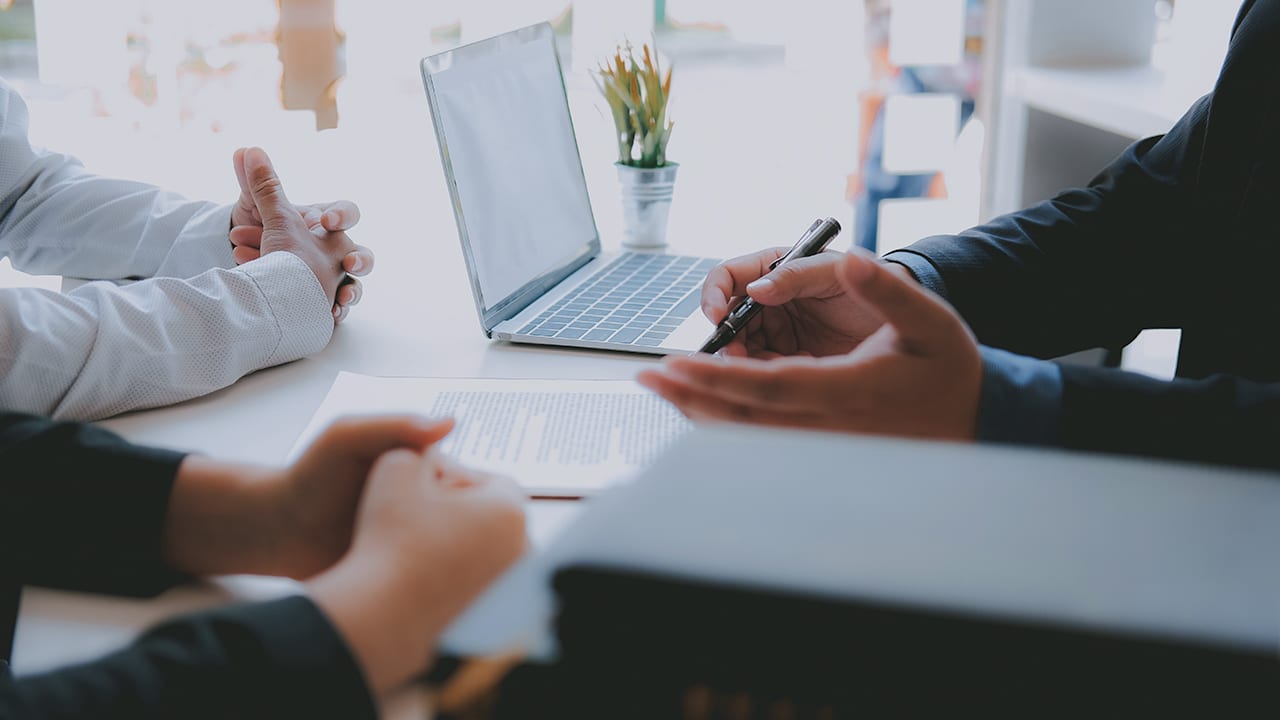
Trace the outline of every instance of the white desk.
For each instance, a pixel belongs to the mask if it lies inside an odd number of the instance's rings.
[[[289,365],[261,371],[218,393],[176,406],[118,417],[103,424],[135,442],[192,450],[223,459],[270,464],[280,464],[341,370],[377,375],[423,376],[627,379],[657,360],[650,356],[518,346],[489,342],[479,329],[448,205],[430,210],[389,197],[384,209],[364,203],[360,239],[393,238],[409,227],[414,237],[376,243],[377,269],[367,280],[365,298],[322,353]],[[287,580],[234,577],[178,588],[150,601],[31,589],[25,591],[17,631],[13,666],[20,675],[92,658],[126,643],[142,629],[174,614],[235,600],[273,597],[297,588]],[[535,545],[544,541],[575,515],[579,504],[565,501],[538,501],[530,503],[530,526]],[[727,233],[686,252],[719,256],[747,251],[766,243],[744,233]],[[596,195],[616,204],[612,186],[598,189]],[[412,208],[414,217],[395,208]],[[389,715],[410,716],[415,713],[396,712]]]
[[[81,134],[95,141],[76,144],[75,137],[53,144],[86,158],[92,170],[153,181],[196,197],[234,198],[227,158],[238,142],[258,143],[271,152],[291,198],[302,202],[343,197],[358,201],[364,217],[353,236],[377,252],[377,270],[367,279],[365,297],[325,350],[311,358],[255,374],[218,393],[174,407],[127,415],[103,424],[136,442],[197,451],[228,460],[280,464],[341,369],[373,375],[606,379],[627,379],[656,359],[615,353],[522,347],[490,343],[479,330],[433,136],[415,66],[407,66],[403,78],[383,79],[344,107],[341,128],[304,138],[273,136],[270,127],[234,137],[176,134],[131,135]],[[840,154],[844,126],[822,113],[799,121],[786,110],[812,90],[805,78],[777,67],[736,74],[691,68],[682,74],[681,127],[673,153],[682,163],[670,224],[671,252],[722,258],[776,244],[789,244],[815,216],[830,214],[844,221],[847,213],[838,182],[854,162]],[[291,588],[284,580],[231,578],[200,586],[178,588],[154,600],[131,600],[27,589],[18,625],[13,667],[20,674],[91,658],[125,643],[141,629],[169,615],[234,599],[273,596]],[[616,249],[620,219],[610,123],[584,74],[569,85],[595,215],[606,249]],[[764,166],[713,107],[723,99],[725,76],[736,79],[733,89],[766,81],[779,92],[778,114],[794,127]],[[576,513],[574,502],[538,501],[529,508],[534,541],[550,536]],[[848,246],[847,234],[834,247]]]

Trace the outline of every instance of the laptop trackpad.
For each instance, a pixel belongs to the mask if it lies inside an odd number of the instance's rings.
[[[714,329],[713,325],[704,317],[700,311],[695,311],[667,337],[661,346],[664,350],[694,352],[706,341]]]

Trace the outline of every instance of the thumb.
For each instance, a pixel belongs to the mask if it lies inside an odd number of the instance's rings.
[[[244,169],[249,191],[265,229],[281,231],[287,229],[288,220],[297,217],[297,213],[287,199],[279,179],[267,154],[261,148],[253,147],[244,151]]]
[[[442,439],[453,429],[454,422],[451,418],[431,419],[410,415],[394,415],[363,418],[351,417],[338,419],[322,434],[313,447],[324,448],[327,452],[371,462],[379,456],[391,450],[400,448],[419,453]]]
[[[244,165],[245,148],[239,148],[233,154],[233,165],[239,189],[239,194],[232,209],[231,220],[232,227],[261,227],[261,219],[256,205],[250,192],[249,185]]]
[[[361,506],[366,506],[372,498],[383,498],[384,502],[394,502],[404,495],[398,488],[414,484],[429,485],[417,482],[421,476],[424,457],[407,449],[395,448],[371,459],[368,477],[368,488],[365,492],[365,499],[361,501]]]
[[[908,352],[922,352],[934,349],[942,342],[951,339],[957,331],[966,332],[963,322],[948,305],[925,289],[890,272],[874,257],[863,252],[856,251],[846,255],[839,267],[839,278],[846,291],[857,296],[880,312],[888,323],[897,331],[899,341]]]
[[[828,297],[842,293],[843,289],[837,276],[836,269],[840,264],[840,253],[821,253],[810,257],[798,258],[778,266],[766,275],[748,285],[746,289],[753,299],[766,305],[780,305],[799,298],[818,297]]]

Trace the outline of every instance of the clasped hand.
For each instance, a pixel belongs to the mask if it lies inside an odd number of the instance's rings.
[[[316,275],[328,297],[332,299],[335,323],[343,321],[362,297],[362,287],[358,278],[373,271],[374,255],[368,248],[355,244],[347,234],[360,220],[360,211],[354,203],[343,200],[325,203],[298,205],[290,203],[266,153],[258,148],[241,148],[233,154],[233,164],[241,192],[232,212],[229,239],[233,247],[233,257],[238,264],[244,264],[270,252],[281,250],[292,252],[302,258]]]
[[[390,689],[426,668],[437,636],[458,613],[525,550],[523,493],[510,479],[461,468],[433,448],[452,429],[452,420],[430,421],[410,416],[341,419],[328,428],[293,464],[281,470],[237,465],[189,455],[180,465],[168,505],[162,543],[165,559],[173,568],[195,575],[246,573],[286,576],[307,581],[307,592],[344,636],[376,694]]]
[[[643,371],[637,379],[695,420],[724,420],[802,428],[960,440],[974,439],[983,364],[975,338],[958,314],[942,300],[917,284],[902,266],[881,264],[869,254],[830,252],[784,264],[770,274],[769,265],[784,249],[774,249],[731,260],[712,270],[704,284],[702,306],[708,318],[717,323],[736,299],[746,293],[766,307],[720,356],[703,355],[669,358],[659,369]]]

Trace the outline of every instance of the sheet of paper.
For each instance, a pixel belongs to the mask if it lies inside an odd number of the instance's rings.
[[[441,445],[441,450],[470,466],[511,475],[534,496],[582,496],[624,479],[647,466],[653,458],[690,427],[685,419],[664,401],[631,381],[377,377],[341,372],[290,455],[295,457],[332,421],[342,416],[410,412],[430,417],[453,416],[458,424]]]

